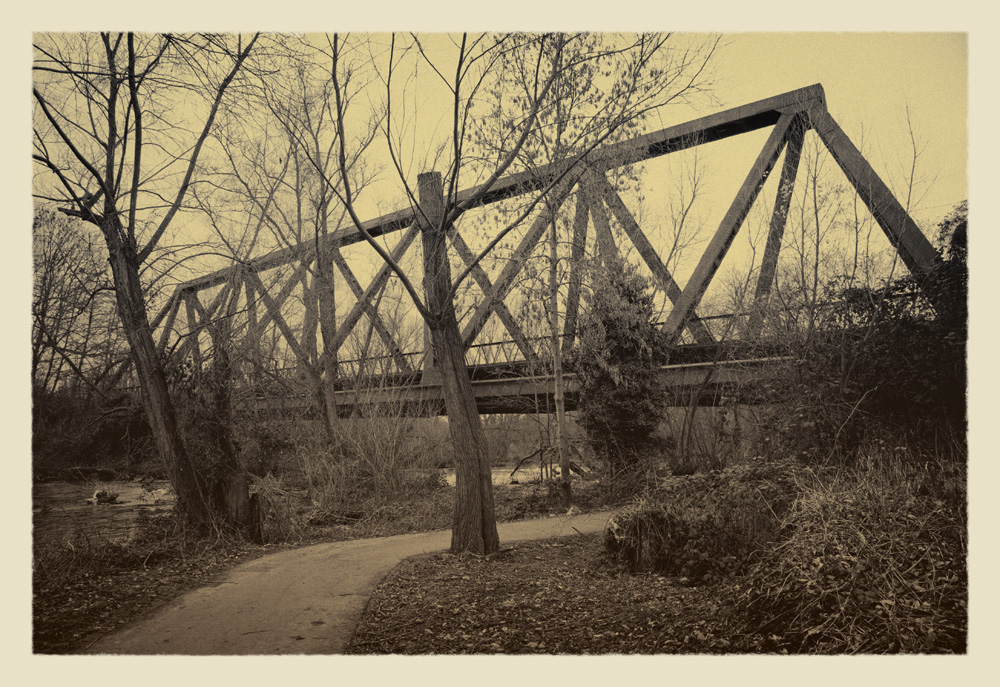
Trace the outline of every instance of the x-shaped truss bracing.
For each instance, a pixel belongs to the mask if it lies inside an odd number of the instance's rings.
[[[593,151],[587,156],[502,178],[489,189],[471,188],[456,195],[458,206],[481,193],[481,206],[553,187],[498,276],[492,280],[480,264],[469,273],[483,295],[465,320],[462,335],[467,350],[476,343],[490,317],[495,314],[524,361],[536,361],[539,354],[504,301],[562,205],[574,195],[572,257],[565,308],[564,341],[571,348],[577,325],[588,227],[592,223],[600,258],[606,262],[622,260],[608,217],[614,218],[673,306],[662,328],[670,343],[678,343],[685,328],[697,343],[713,343],[713,335],[695,311],[782,152],[787,149],[755,292],[758,303],[766,299],[772,285],[804,137],[809,128],[816,132],[912,273],[920,277],[930,272],[937,255],[918,227],[828,112],[822,87],[818,84],[724,111]],[[350,224],[314,242],[291,246],[182,284],[150,324],[162,328],[158,346],[164,352],[170,340],[177,340],[177,352],[200,363],[202,331],[213,335],[212,321],[235,312],[243,314],[247,344],[253,348],[272,326],[307,377],[318,379],[323,372],[315,348],[315,309],[306,308],[305,327],[289,320],[295,309],[288,304],[296,290],[306,299],[315,297],[316,288],[307,288],[308,273],[321,254],[341,272],[355,302],[340,321],[324,355],[336,356],[364,316],[383,344],[398,373],[410,373],[417,360],[432,365],[432,357],[420,351],[412,362],[376,307],[392,273],[384,264],[364,289],[340,250],[365,239],[362,232]],[[687,283],[681,288],[629,208],[605,175],[610,171],[667,154],[768,127],[771,132]],[[404,232],[390,254],[398,264],[415,241],[420,221],[414,209],[405,209],[364,223],[365,232],[374,237]],[[473,263],[473,252],[455,225],[450,230],[451,248],[465,267]],[[268,287],[261,276],[282,269],[292,272]],[[743,335],[751,337],[760,330],[760,318],[750,318]],[[178,326],[178,315],[183,304],[185,327]]]

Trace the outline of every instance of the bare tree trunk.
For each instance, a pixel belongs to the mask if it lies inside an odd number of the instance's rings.
[[[318,291],[318,314],[323,347],[321,366],[322,389],[325,411],[325,422],[328,436],[334,437],[339,419],[336,402],[336,381],[338,374],[337,351],[334,344],[336,333],[336,313],[335,284],[332,257],[329,249],[320,248],[317,258],[317,269],[315,284]]]
[[[157,449],[177,498],[177,509],[186,524],[199,531],[220,523],[231,527],[242,536],[257,542],[262,541],[262,519],[257,497],[249,495],[249,485],[239,465],[232,434],[230,362],[228,352],[228,322],[225,318],[212,330],[217,350],[212,372],[213,402],[212,435],[218,445],[220,460],[210,481],[196,469],[180,437],[175,410],[152,336],[137,266],[138,262],[134,247],[122,242],[120,228],[112,227],[106,234],[119,312],[134,362],[143,400],[143,406]]]
[[[565,405],[562,363],[562,344],[560,334],[558,307],[558,244],[557,221],[554,215],[551,222],[550,244],[549,284],[550,290],[550,324],[554,385],[554,397],[556,416],[556,449],[561,472],[559,486],[562,505],[568,508],[572,503],[570,459],[566,446],[565,427]]]
[[[300,344],[304,353],[304,358],[298,363],[305,368],[299,370],[299,378],[311,395],[317,408],[325,409],[325,395],[323,386],[322,371],[317,345],[317,325],[319,321],[319,301],[318,290],[320,285],[319,270],[319,256],[316,256],[316,269],[314,273],[309,269],[311,262],[307,257],[304,263],[306,268],[302,276],[303,326]],[[324,414],[323,420],[325,428],[330,429]]]
[[[142,395],[145,412],[159,454],[177,497],[177,510],[190,525],[199,528],[208,524],[211,520],[205,496],[205,484],[193,465],[180,438],[175,411],[171,401],[162,367],[158,359],[147,317],[134,247],[122,244],[120,227],[112,227],[104,232],[107,240],[119,312],[132,355]]]
[[[456,495],[451,548],[452,552],[469,551],[488,555],[500,549],[494,510],[491,472],[485,435],[466,368],[464,346],[450,295],[451,279],[446,240],[447,233],[443,228],[444,206],[440,173],[433,172],[419,175],[420,209],[423,215],[421,224],[424,259],[424,292],[429,313],[425,320],[430,332],[435,367],[439,372],[456,464]]]
[[[240,290],[234,289],[224,314],[210,329],[214,340],[215,357],[211,371],[212,400],[214,415],[211,419],[213,437],[217,444],[219,464],[212,467],[213,477],[209,489],[213,509],[224,523],[245,539],[258,543],[263,542],[263,525],[258,496],[249,494],[249,484],[245,473],[240,464],[236,444],[233,435],[234,422],[232,408],[233,371],[230,351],[231,341],[231,321]]]

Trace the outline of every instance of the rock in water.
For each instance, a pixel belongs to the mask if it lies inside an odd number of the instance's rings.
[[[117,504],[118,500],[119,494],[104,490],[96,490],[91,500],[99,504]]]

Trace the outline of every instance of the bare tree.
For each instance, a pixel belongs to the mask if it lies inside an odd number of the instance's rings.
[[[38,209],[35,213],[33,228],[34,284],[32,303],[32,342],[31,375],[34,388],[42,392],[53,392],[68,386],[84,389],[87,394],[104,395],[102,384],[112,370],[118,367],[126,355],[113,299],[114,292],[106,262],[101,256],[103,249],[80,222],[50,210]]]
[[[142,273],[186,203],[199,169],[199,162],[224,97],[242,71],[259,37],[204,35],[141,35],[130,33],[38,34],[35,41],[34,81],[34,160],[41,175],[36,176],[35,198],[60,205],[62,212],[97,226],[103,234],[111,267],[119,314],[141,388],[145,410],[157,448],[178,497],[178,509],[189,524],[201,528],[220,521],[250,534],[258,527],[251,515],[247,483],[234,464],[222,465],[210,475],[198,469],[181,438],[162,363],[152,340]]]
[[[591,149],[596,140],[608,144],[637,136],[651,116],[669,104],[690,102],[705,92],[704,73],[717,46],[714,40],[692,42],[681,49],[676,38],[668,34],[644,34],[629,36],[608,34],[554,35],[550,41],[503,54],[493,94],[501,116],[493,118],[494,126],[477,129],[474,149],[488,157],[503,148],[504,128],[495,124],[516,111],[517,101],[532,102],[535,85],[534,64],[539,62],[555,75],[546,104],[539,111],[537,128],[526,140],[512,168],[528,172],[554,164],[564,164]],[[573,340],[577,312],[561,313],[563,303],[572,311],[576,302],[569,291],[579,292],[582,263],[587,261],[585,228],[588,213],[595,215],[595,226],[599,224],[597,244],[600,258],[615,263],[620,260],[603,201],[604,187],[589,182],[590,176],[577,188],[574,210],[559,209],[557,199],[548,199],[546,210],[550,215],[547,253],[537,256],[545,266],[531,289],[542,302],[540,312],[546,331],[548,359],[554,377],[555,453],[561,469],[560,491],[565,505],[571,504],[570,457],[566,444],[565,389],[563,381],[564,346]],[[641,180],[634,167],[619,167],[606,155],[594,171],[615,168],[613,178],[617,193],[641,194]],[[689,206],[675,220],[674,243],[667,255],[667,263],[675,259]]]
[[[423,240],[423,292],[393,257],[368,233],[357,210],[348,165],[350,151],[344,125],[347,109],[343,80],[348,76],[343,60],[345,37],[329,37],[330,70],[338,129],[341,185],[329,187],[346,209],[356,229],[399,279],[428,329],[432,340],[435,374],[440,377],[456,459],[457,488],[451,550],[490,553],[498,548],[487,445],[466,370],[464,344],[455,305],[465,282],[508,235],[537,210],[550,218],[584,170],[583,160],[619,131],[627,131],[654,106],[647,97],[658,82],[648,71],[644,82],[627,69],[649,58],[651,47],[664,42],[644,35],[594,46],[586,35],[483,35],[454,37],[448,65],[418,36],[392,36],[380,58],[380,77],[385,86],[384,109],[376,115],[402,188],[416,213]],[[453,277],[447,248],[461,216],[482,202],[505,175],[542,165],[540,153],[553,139],[546,117],[565,97],[572,97],[572,82],[562,78],[589,62],[612,90],[585,115],[573,148],[560,145],[554,173],[535,182],[537,190],[487,242]],[[439,80],[450,97],[451,125],[447,146],[438,151],[447,166],[446,174],[422,173],[414,186],[407,176],[406,146],[398,131],[397,83],[411,66],[413,56]],[[678,57],[680,84],[694,89],[710,52],[685,60]],[[503,75],[507,65],[521,65],[525,97],[505,98]],[[473,191],[458,193],[469,181],[478,182]],[[610,75],[622,65],[626,67],[622,77]]]

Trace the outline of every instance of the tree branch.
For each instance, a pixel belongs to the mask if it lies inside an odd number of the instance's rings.
[[[256,33],[248,43],[244,50],[240,52],[232,68],[218,88],[207,120],[192,153],[181,187],[172,205],[151,238],[139,253],[138,262],[144,262],[155,247],[173,218],[181,206],[191,181],[203,144],[209,135],[225,91],[233,80],[251,51],[260,34]]]

